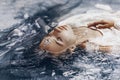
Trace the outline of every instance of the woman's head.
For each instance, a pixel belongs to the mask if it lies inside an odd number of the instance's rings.
[[[76,36],[75,36],[73,31],[71,27],[64,25],[65,26],[61,26],[57,27],[53,30],[45,37],[44,38],[40,44],[40,49],[46,50],[47,51],[54,55],[59,55],[63,52],[64,52],[68,49],[75,45],[76,41]]]

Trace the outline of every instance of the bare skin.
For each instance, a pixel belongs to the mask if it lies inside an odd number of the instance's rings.
[[[114,24],[114,22],[112,21],[105,20],[102,20],[98,21],[91,23],[88,24],[88,28],[91,28],[91,30],[93,26],[97,29],[102,29],[109,28],[109,29],[113,27],[115,27]]]
[[[71,27],[65,26],[59,26],[61,27],[57,27],[52,31],[44,38],[40,44],[40,49],[46,50],[47,51],[56,56],[60,55],[63,51],[64,52],[69,49],[73,48],[76,41],[76,36],[75,36],[73,31]]]
[[[96,38],[104,35],[98,30],[96,29],[102,29],[109,28],[109,29],[113,27],[114,27],[114,23],[113,21],[101,20],[99,21],[98,21],[88,24],[88,25],[86,28],[85,26],[77,28],[71,28],[70,26],[66,25],[61,26],[57,27],[46,36],[42,41],[39,46],[40,46],[40,49],[50,52],[53,56],[58,56],[62,54],[64,53],[62,52],[70,51],[68,52],[72,53],[76,47],[77,46],[82,47],[80,48],[86,49],[88,43],[89,43],[94,46],[98,46],[97,50],[100,51],[107,52],[111,51],[112,47],[111,45],[101,46],[103,45],[98,45],[94,43],[90,43],[89,40],[93,38]],[[94,47],[93,50],[96,50]]]

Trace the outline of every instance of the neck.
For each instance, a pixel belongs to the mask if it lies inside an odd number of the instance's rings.
[[[87,33],[88,35],[87,27],[83,26],[85,27],[74,27],[72,28],[74,33],[76,36],[76,45],[78,45],[87,40]]]
[[[86,27],[87,26],[83,26],[81,27],[74,27],[72,28],[74,33],[75,34],[77,38],[76,41],[76,45],[78,45],[85,41],[90,40],[88,39],[95,38],[101,36],[101,33],[98,31],[96,31]]]

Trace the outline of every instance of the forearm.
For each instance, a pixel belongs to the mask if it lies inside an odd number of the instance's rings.
[[[96,51],[107,52],[111,52],[113,47],[114,46],[109,46],[111,45],[107,46],[97,45],[97,44],[90,42],[85,42],[87,43],[83,43],[82,42],[81,47],[87,50],[88,51]]]
[[[111,52],[112,50],[112,46],[103,46],[99,45],[99,49],[97,50],[104,52]]]

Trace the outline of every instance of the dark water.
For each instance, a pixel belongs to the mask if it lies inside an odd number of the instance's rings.
[[[13,26],[9,26],[3,30],[1,26],[0,37],[0,80],[120,80],[120,55],[113,55],[97,53],[88,53],[81,49],[77,49],[75,50],[75,54],[71,55],[67,55],[67,57],[52,58],[50,55],[43,55],[48,53],[43,53],[39,52],[38,47],[39,44],[42,39],[46,34],[48,30],[48,28],[52,29],[57,25],[58,21],[59,18],[65,15],[69,16],[81,13],[85,13],[89,10],[100,10],[94,6],[94,5],[98,3],[102,4],[106,4],[112,7],[113,10],[115,11],[119,10],[119,5],[120,1],[118,0],[113,1],[111,0],[96,0],[98,1],[90,0],[50,0],[52,1],[44,0],[34,1],[30,0],[22,1],[12,0],[8,2],[7,0],[4,0],[0,2],[5,2],[6,4],[7,5],[2,7],[16,7],[16,8],[17,13],[15,13],[13,15],[9,15],[13,13],[6,14],[13,18],[14,16],[13,24],[12,22],[11,25]],[[25,4],[25,6],[20,7],[16,6],[19,4],[20,5]],[[9,24],[11,23],[10,22],[7,23]]]

